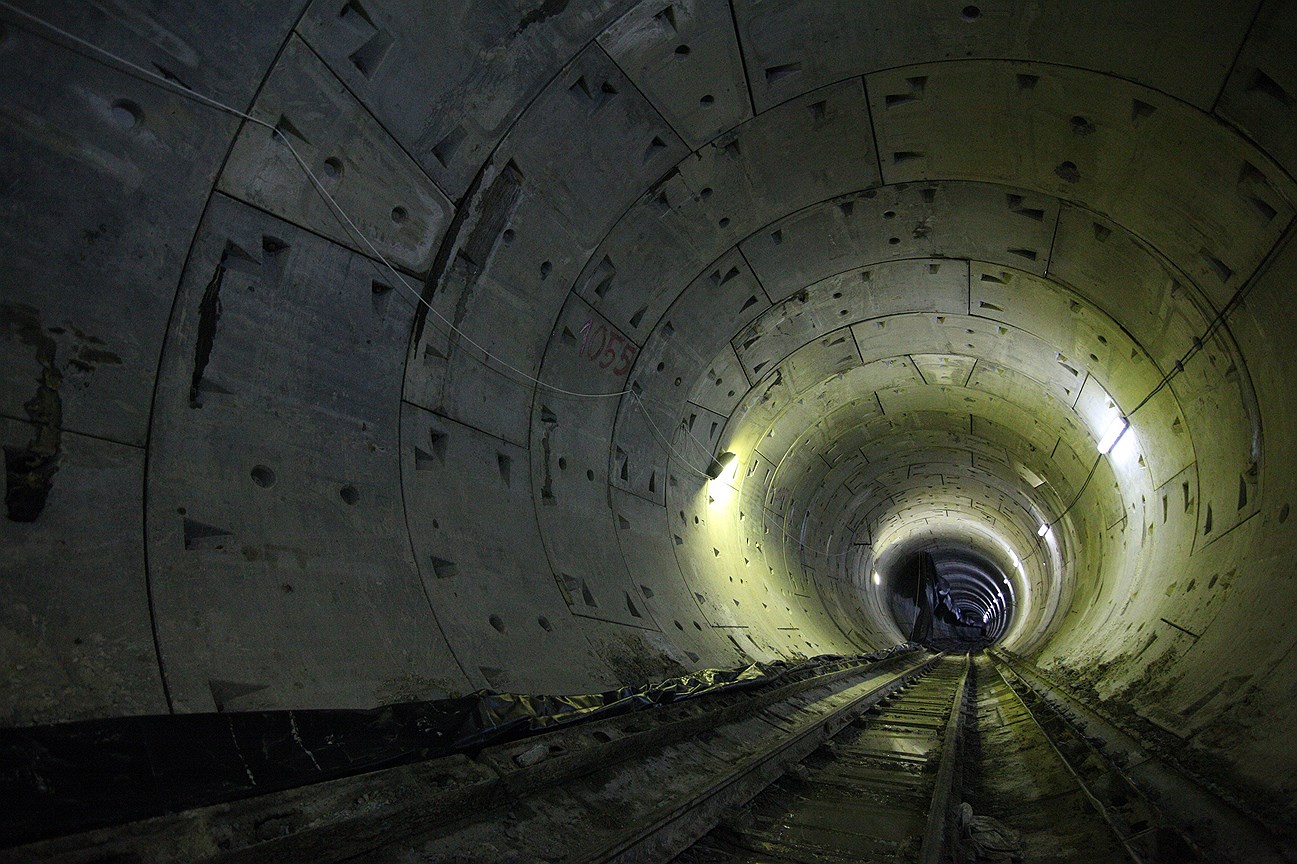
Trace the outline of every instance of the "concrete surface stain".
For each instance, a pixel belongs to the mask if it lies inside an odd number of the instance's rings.
[[[43,511],[61,458],[61,429],[63,405],[59,390],[64,378],[56,365],[57,343],[41,329],[38,310],[23,304],[5,304],[0,307],[12,330],[23,343],[36,349],[36,358],[41,367],[36,392],[23,406],[35,429],[33,435],[25,447],[5,446],[6,482],[5,499],[8,519],[19,522],[34,522]]]

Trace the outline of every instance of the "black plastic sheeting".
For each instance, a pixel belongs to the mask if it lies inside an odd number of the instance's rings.
[[[908,637],[910,642],[924,645],[934,650],[966,651],[986,646],[994,640],[988,636],[987,627],[981,623],[965,623],[950,601],[951,584],[939,574],[933,556],[925,551],[915,555],[913,571],[915,618]]]
[[[599,694],[556,696],[478,692],[466,697],[396,704],[369,710],[299,710],[129,717],[0,730],[0,848],[253,796],[499,744],[562,726],[727,691],[776,686],[919,649],[907,644],[865,655],[822,655],[800,663],[757,663],[731,670],[707,669],[641,687],[625,687]]]

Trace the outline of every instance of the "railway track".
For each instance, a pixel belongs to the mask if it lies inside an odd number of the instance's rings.
[[[988,657],[945,656],[925,674],[900,689],[827,742],[744,807],[737,810],[675,859],[675,864],[833,864],[851,862],[1023,861],[1074,864],[1105,862],[1185,862],[1204,860],[1198,849],[1179,832],[1167,826],[1155,806],[1078,732],[1044,706],[1029,687]]]
[[[1143,835],[1154,830],[1156,819],[1145,801],[1124,786],[1112,766],[1087,752],[1089,745],[1071,730],[1040,711],[1032,693],[1015,689],[991,660],[980,656],[975,663],[974,688],[977,721],[970,736],[966,794],[977,812],[994,819],[1014,832],[1015,848],[1027,862],[1114,862],[1197,861],[1193,849],[1181,848],[1181,857],[1168,858]]]
[[[1107,744],[1094,734],[1099,722],[1062,706],[1062,695],[992,655],[935,655],[914,651],[871,662],[842,662],[814,676],[747,693],[735,692],[608,718],[449,757],[138,823],[1,851],[0,861],[148,860],[160,863],[281,861],[458,864],[477,861],[654,864],[844,864],[848,862],[1015,862],[1078,864],[1293,860],[1241,814],[1224,811],[1202,790],[1106,732]]]
[[[979,674],[1003,700],[1017,702],[1041,730],[1095,810],[1101,813],[1129,860],[1152,862],[1206,861],[1257,864],[1297,861],[1297,847],[1282,826],[1269,825],[1201,778],[1185,772],[1175,761],[1160,757],[1103,715],[1027,667],[992,651],[977,667],[994,667],[994,678]],[[1054,799],[1052,834],[1061,835],[1058,801]],[[998,776],[988,770],[982,770],[983,783]]]
[[[760,796],[728,818],[675,859],[676,864],[783,862],[939,861],[955,762],[958,728],[968,677],[969,658],[946,656],[923,675],[891,695],[813,753]]]

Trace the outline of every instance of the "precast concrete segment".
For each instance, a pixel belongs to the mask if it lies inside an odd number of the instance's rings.
[[[20,0],[0,10],[0,240],[7,271],[0,297],[0,430],[6,455],[0,720],[17,725],[167,712],[353,707],[495,689],[584,692],[683,670],[884,646],[897,637],[869,576],[890,551],[919,542],[988,556],[1012,583],[1014,608],[1003,643],[1186,742],[1218,778],[1293,819],[1297,712],[1290,506],[1297,460],[1283,433],[1297,417],[1291,319],[1297,160],[1297,16],[1285,0],[855,4],[837,1],[543,2],[520,10],[474,0],[321,0],[260,6],[117,3],[111,9]],[[1093,463],[1104,428],[1156,390],[1113,453]],[[359,240],[280,145],[289,140],[369,242]],[[723,451],[736,453],[736,477],[704,482],[698,473]],[[279,130],[209,109],[185,94],[206,94]],[[416,308],[397,276],[437,311]],[[1243,656],[1239,633],[1263,633]]]

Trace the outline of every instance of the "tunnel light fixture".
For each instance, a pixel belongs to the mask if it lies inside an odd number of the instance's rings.
[[[737,457],[736,454],[730,451],[724,451],[713,459],[706,473],[707,477],[711,480],[718,480],[735,461]]]
[[[1108,454],[1121,438],[1130,426],[1126,417],[1118,416],[1111,422],[1097,446],[1099,454]]]
[[[877,586],[881,584],[881,578],[878,572],[874,571],[872,575],[872,580],[874,585]]]
[[[1042,538],[1046,536],[1050,532],[1050,527],[1049,523],[1045,522],[1040,525],[1037,532],[1038,536]]]

